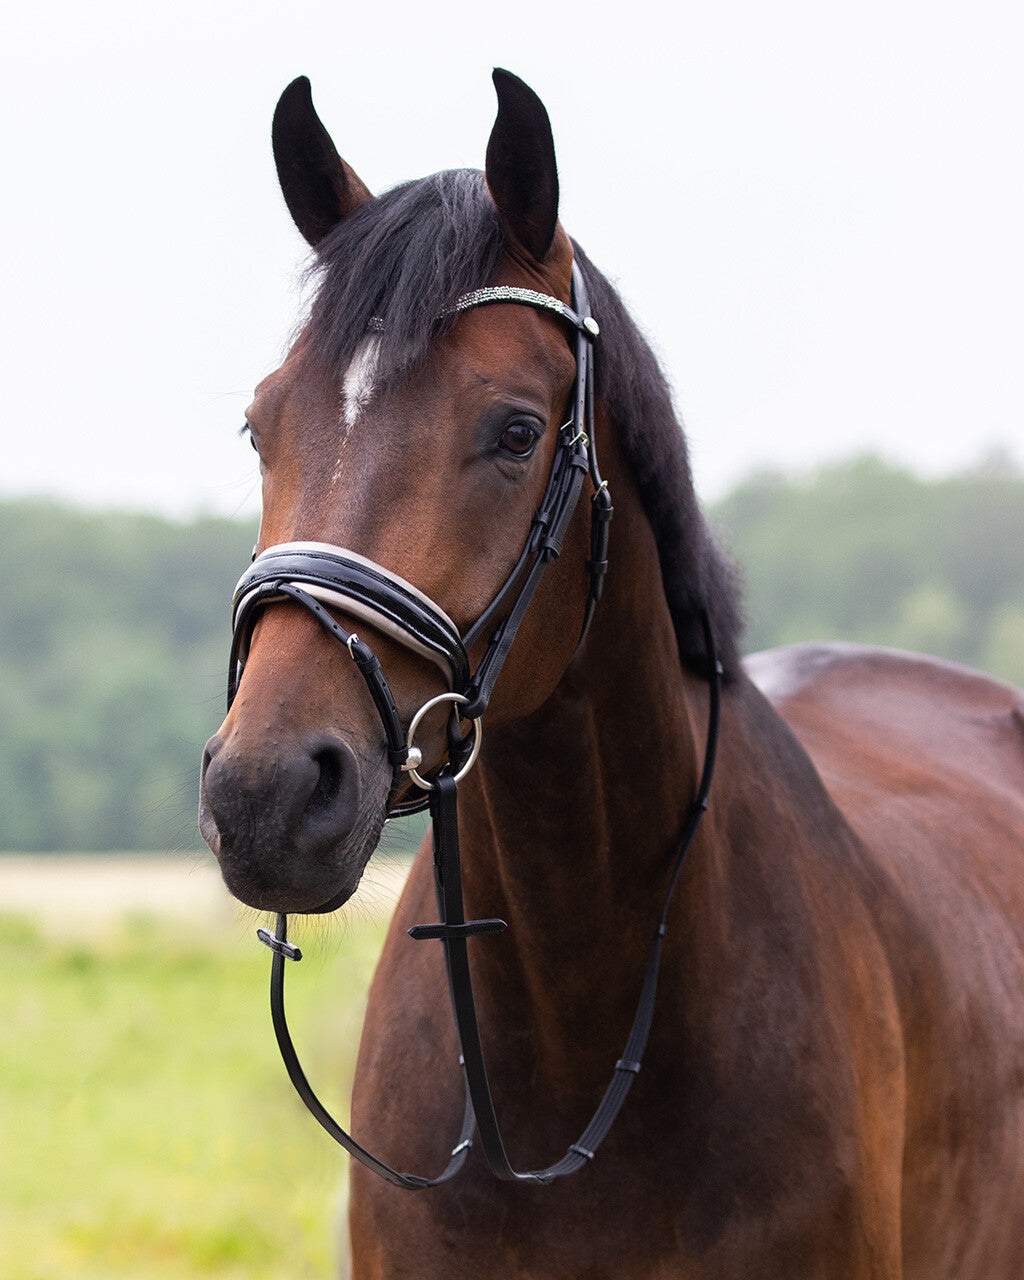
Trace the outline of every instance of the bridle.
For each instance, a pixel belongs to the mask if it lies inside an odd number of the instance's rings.
[[[461,1135],[443,1172],[432,1179],[399,1172],[369,1153],[336,1123],[317,1098],[301,1067],[286,1023],[283,992],[285,960],[301,960],[301,951],[286,940],[287,916],[279,913],[275,932],[260,928],[257,936],[272,949],[271,1003],[273,1023],[288,1075],[313,1116],[352,1156],[394,1185],[416,1190],[446,1182],[462,1169],[477,1129],[487,1162],[498,1178],[546,1184],[588,1164],[617,1115],[640,1067],[652,1020],[659,962],[669,906],[685,858],[707,806],[717,745],[721,672],[707,615],[702,615],[712,699],[702,777],[683,831],[630,1035],[607,1092],[580,1138],[557,1163],[543,1170],[516,1172],[507,1158],[493,1106],[476,1016],[467,945],[469,937],[505,930],[504,920],[465,920],[461,882],[456,786],[475,761],[482,741],[482,719],[498,676],[548,563],[558,556],[588,473],[592,481],[590,583],[579,640],[584,639],[600,596],[607,564],[608,528],[613,510],[607,483],[600,478],[594,440],[593,343],[598,334],[581,270],[573,263],[571,305],[533,290],[504,285],[478,289],[459,298],[446,315],[497,302],[525,305],[556,314],[575,334],[576,371],[568,421],[560,428],[547,485],[517,563],[488,607],[464,637],[440,607],[402,577],[346,549],[316,542],[293,542],[270,547],[256,558],[235,589],[227,707],[236,695],[256,619],[269,604],[289,599],[304,607],[347,649],[362,676],[382,722],[392,774],[388,817],[429,809],[432,818],[435,877],[440,923],[410,928],[413,940],[439,939],[443,945],[466,1085],[466,1101]],[[336,620],[329,606],[369,623],[442,670],[452,689],[427,701],[404,730],[391,689],[372,649]],[[450,702],[447,761],[431,780],[419,774],[422,756],[414,741],[421,718],[434,706]],[[468,652],[489,632],[487,647],[475,671],[471,671]],[[412,782],[411,798],[394,803],[405,781]],[[460,731],[463,720],[473,723],[468,738]]]
[[[599,328],[591,316],[583,276],[574,262],[571,306],[538,291],[510,286],[491,286],[463,295],[446,312],[447,316],[487,304],[516,303],[553,313],[575,330],[576,371],[568,421],[560,428],[548,481],[519,559],[485,611],[463,638],[446,612],[413,585],[387,569],[347,549],[316,542],[293,542],[270,547],[257,557],[236,586],[233,609],[233,637],[228,676],[228,707],[232,703],[257,615],[267,604],[289,597],[305,607],[346,647],[367,683],[384,726],[393,779],[388,805],[390,816],[423,810],[432,787],[416,772],[421,759],[409,733],[403,731],[390,689],[370,648],[334,620],[324,605],[332,605],[369,623],[441,668],[452,690],[440,697],[459,707],[461,719],[475,722],[471,750],[479,750],[480,722],[496,680],[547,565],[558,556],[588,472],[594,487],[591,508],[591,556],[587,563],[590,583],[579,640],[584,638],[600,596],[607,563],[608,527],[613,511],[608,487],[599,474],[594,442],[592,345]],[[468,653],[489,628],[493,628],[482,660],[471,675]],[[407,773],[415,785],[414,797],[393,810],[391,805]]]

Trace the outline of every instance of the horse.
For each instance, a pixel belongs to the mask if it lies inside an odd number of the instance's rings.
[[[462,1126],[457,1175],[392,1184],[361,1164],[352,1167],[349,1219],[353,1276],[766,1280],[1020,1280],[1024,1267],[1024,700],[1016,690],[951,663],[869,647],[811,643],[742,659],[738,578],[695,500],[686,444],[657,361],[614,289],[560,225],[554,143],[544,104],[520,79],[496,70],[498,109],[482,172],[449,170],[374,197],[330,141],[303,77],[287,88],[274,115],[273,145],[284,201],[315,256],[318,283],[306,320],[280,368],[260,384],[246,419],[262,470],[263,510],[255,567],[277,555],[277,577],[249,580],[255,606],[232,658],[235,699],[204,755],[200,825],[232,894],[256,909],[281,913],[334,911],[353,895],[388,814],[444,790],[458,824],[467,923],[405,931],[437,911],[429,838],[415,858],[370,989],[352,1096],[353,1131],[390,1161],[437,1174]],[[449,937],[486,929],[505,931],[464,940],[493,1104],[515,1165],[539,1169],[572,1143],[572,1177],[495,1176],[474,1132],[461,1072],[444,960]],[[583,493],[556,538],[531,534],[569,422],[576,441],[570,462]],[[575,1142],[613,1073],[627,1071],[633,1088],[597,1154]],[[624,1054],[656,934],[661,964],[642,1068]],[[513,611],[517,630],[485,700],[452,657],[464,637],[470,672],[479,668]],[[523,610],[506,590],[529,548],[545,565]],[[591,530],[602,492],[615,495],[609,552]],[[333,564],[327,579],[287,575],[304,555]],[[365,569],[391,604],[356,599],[355,576]],[[581,392],[577,366],[589,349],[594,359]],[[592,423],[574,418],[573,400],[590,403]],[[420,629],[399,619],[399,593]]]

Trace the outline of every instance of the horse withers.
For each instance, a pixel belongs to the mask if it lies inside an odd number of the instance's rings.
[[[437,913],[429,847],[417,856],[372,985],[353,1091],[353,1131],[391,1164],[440,1174],[461,1131],[469,1132],[456,1176],[414,1195],[353,1164],[350,1210],[353,1276],[842,1280],[1019,1280],[1024,1270],[1024,705],[1018,692],[948,663],[856,646],[805,646],[740,660],[735,583],[694,498],[686,449],[659,366],[612,288],[561,228],[551,128],[540,100],[511,74],[495,72],[499,106],[483,173],[444,172],[374,197],[335,150],[300,79],[284,92],[274,120],[274,151],[287,206],[316,255],[320,281],[307,322],[280,369],[260,384],[247,419],[264,473],[260,554],[243,596],[231,677],[238,691],[204,758],[201,825],[233,894],[254,907],[279,913],[333,910],[353,895],[389,811],[415,806],[485,734],[478,762],[458,785],[457,818],[467,919],[505,921],[506,931],[469,940],[472,983],[494,1106],[516,1165],[543,1169],[581,1134],[616,1070],[631,1072],[633,1087],[597,1156],[549,1185],[494,1176],[468,1113],[441,945],[405,936]],[[643,1064],[622,1062],[664,905],[686,840],[692,841],[665,915],[660,974]],[[616,505],[606,587],[595,610],[593,504],[605,484]],[[538,516],[565,467],[581,472],[558,539]],[[717,769],[700,826],[692,818],[717,729]],[[577,377],[583,341],[593,348],[593,381]],[[418,723],[414,748],[401,737],[419,710],[446,694]],[[299,557],[313,555],[332,567],[302,576]],[[715,712],[715,660],[722,670],[720,728]],[[592,427],[574,419],[575,402],[592,406]]]

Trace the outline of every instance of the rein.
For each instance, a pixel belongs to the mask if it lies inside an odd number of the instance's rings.
[[[464,638],[440,607],[403,578],[348,550],[319,543],[290,543],[270,548],[257,557],[236,588],[228,682],[229,709],[237,691],[257,614],[269,604],[289,599],[305,607],[349,652],[365,681],[383,724],[392,776],[388,817],[429,809],[433,826],[434,875],[440,923],[411,927],[412,939],[442,941],[467,1092],[462,1130],[445,1169],[433,1179],[399,1172],[368,1152],[331,1117],[309,1085],[290,1037],[284,1009],[285,960],[301,960],[301,951],[287,940],[287,916],[278,914],[275,932],[259,928],[258,937],[272,949],[271,1002],[273,1026],[289,1077],[312,1116],[349,1154],[392,1184],[411,1190],[444,1184],[460,1171],[472,1146],[474,1129],[491,1170],[500,1179],[547,1184],[588,1164],[611,1127],[639,1071],[651,1027],[662,946],[669,908],[684,860],[708,805],[718,739],[721,677],[708,615],[702,614],[710,688],[708,733],[701,779],[681,837],[630,1033],[609,1085],[589,1124],[560,1160],[546,1169],[518,1172],[509,1163],[493,1105],[476,1014],[467,944],[469,937],[505,930],[504,920],[465,920],[459,851],[457,784],[475,761],[482,739],[481,721],[499,673],[548,563],[559,555],[587,473],[592,479],[590,585],[580,636],[582,642],[599,599],[607,564],[608,526],[613,511],[607,485],[600,477],[595,451],[592,343],[599,329],[590,315],[583,276],[574,262],[571,307],[548,295],[508,286],[480,289],[461,297],[450,312],[496,303],[517,303],[553,312],[576,330],[576,373],[569,421],[561,427],[548,482],[520,558],[494,599]],[[453,690],[428,701],[404,732],[392,693],[374,652],[324,607],[330,604],[370,623],[444,670]],[[421,755],[414,734],[427,709],[450,700],[447,761],[433,780],[420,776]],[[478,669],[471,674],[468,651],[493,627]],[[413,782],[412,798],[395,805],[396,795],[405,780]],[[471,735],[463,738],[461,720],[472,721]]]

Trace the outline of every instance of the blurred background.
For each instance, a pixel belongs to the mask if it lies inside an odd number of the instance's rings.
[[[6,15],[0,54],[0,119],[8,194],[0,210],[0,377],[4,400],[0,479],[0,1010],[0,1279],[330,1276],[345,1272],[343,1163],[292,1097],[273,1045],[265,1003],[269,960],[252,938],[257,920],[231,906],[195,830],[198,753],[221,718],[231,587],[247,561],[259,519],[255,456],[238,434],[253,386],[279,361],[301,309],[305,248],[279,198],[269,144],[270,116],[282,87],[302,73],[339,148],[373,190],[443,167],[481,166],[494,111],[491,66],[508,66],[538,90],[551,115],[562,181],[562,221],[617,284],[662,357],[688,431],[698,487],[747,577],[748,648],[831,636],[926,650],[1024,685],[1024,78],[1024,11],[1006,2],[817,4],[591,5],[585,12],[522,0],[513,13],[457,0],[439,5],[182,1],[173,7],[51,1]],[[315,1084],[342,1115],[368,978],[400,885],[407,842],[396,835],[353,910],[306,929],[307,964],[290,980],[296,1033]]]

